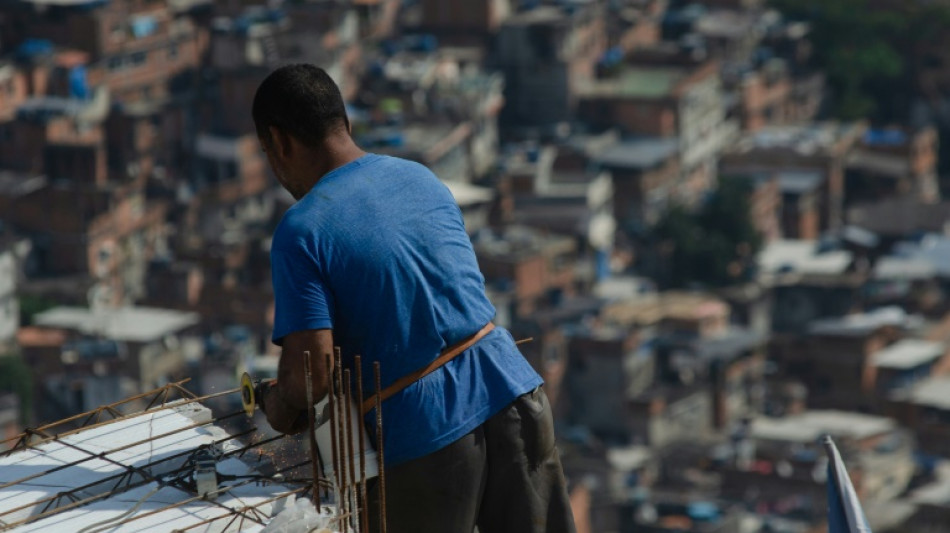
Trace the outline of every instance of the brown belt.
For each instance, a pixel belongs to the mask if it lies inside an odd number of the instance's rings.
[[[471,336],[446,349],[434,360],[430,364],[399,379],[384,389],[379,393],[380,403],[439,368],[472,346],[496,327],[490,322],[480,330]],[[376,393],[363,400],[361,411],[363,416],[376,406]]]

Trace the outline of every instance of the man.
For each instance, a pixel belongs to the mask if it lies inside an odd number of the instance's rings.
[[[328,391],[324,357],[339,345],[345,366],[353,368],[353,356],[361,354],[365,391],[375,390],[372,363],[380,362],[383,389],[410,376],[409,382],[382,403],[386,468],[387,529],[391,532],[471,532],[477,524],[481,533],[565,531],[575,530],[554,440],[552,416],[538,376],[519,352],[509,332],[489,326],[495,310],[484,294],[484,283],[457,204],[445,186],[424,166],[397,158],[365,153],[353,142],[340,91],[324,71],[310,64],[285,65],[268,76],[256,91],[252,111],[261,145],[280,184],[298,200],[283,217],[273,237],[271,252],[275,305],[274,343],[282,346],[277,385],[267,391],[263,402],[269,423],[281,432],[301,432],[300,415],[307,407],[303,370],[305,350],[315,355],[314,398],[321,399]],[[418,372],[466,341],[472,345],[421,378]],[[369,486],[370,502],[379,497],[376,484]],[[364,422],[375,420],[375,411],[368,412]]]

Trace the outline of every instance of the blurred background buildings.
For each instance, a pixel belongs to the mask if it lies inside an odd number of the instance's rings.
[[[558,419],[559,441],[580,532],[808,532],[825,530],[825,466],[819,438],[831,433],[841,449],[874,531],[950,531],[950,305],[949,153],[942,139],[950,128],[950,2],[868,0],[307,0],[0,0],[0,436],[82,412],[185,377],[199,394],[232,388],[244,369],[262,376],[274,371],[268,250],[271,231],[292,201],[271,176],[249,116],[252,97],[262,77],[281,64],[310,61],[326,69],[342,87],[357,140],[366,150],[414,159],[433,168],[459,202],[501,323],[518,337],[534,337],[522,350],[543,377]]]

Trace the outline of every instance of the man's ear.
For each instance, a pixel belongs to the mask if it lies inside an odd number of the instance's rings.
[[[269,130],[273,147],[275,154],[283,158],[289,157],[292,147],[290,136],[283,130],[273,126],[269,126]]]

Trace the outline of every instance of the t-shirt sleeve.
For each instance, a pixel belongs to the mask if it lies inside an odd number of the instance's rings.
[[[317,257],[309,250],[302,238],[275,234],[271,249],[272,282],[274,291],[275,307],[274,328],[272,341],[280,346],[284,337],[288,334],[303,330],[332,328],[332,311],[333,307],[332,294],[321,275]]]

